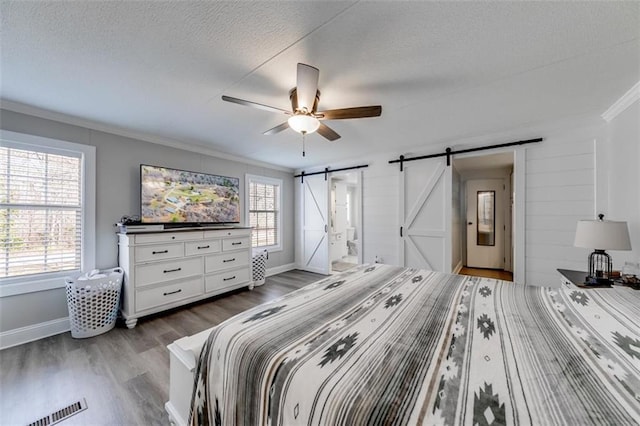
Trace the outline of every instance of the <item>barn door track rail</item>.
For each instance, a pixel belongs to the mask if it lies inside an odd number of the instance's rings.
[[[303,171],[299,174],[294,176],[294,178],[301,177],[301,183],[305,182],[304,181],[304,177],[309,176],[323,174],[326,182],[329,173],[344,171],[351,170],[359,169],[368,167],[368,165],[357,165],[359,166],[345,167],[346,168],[333,169],[331,170],[328,166],[322,171],[314,172],[310,173],[306,173]]]
[[[403,171],[403,164],[406,162],[419,160],[447,156],[447,166],[451,166],[451,157],[455,154],[459,154],[493,149],[527,144],[541,142],[545,139],[542,138],[536,138],[534,139],[524,140],[481,147],[453,151],[450,147],[446,148],[445,152],[441,153],[406,158],[403,154],[397,159],[388,161],[389,164],[400,163],[400,171]]]

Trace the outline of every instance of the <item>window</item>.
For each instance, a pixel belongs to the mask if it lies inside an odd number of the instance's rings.
[[[245,176],[248,198],[248,219],[249,225],[252,229],[252,247],[257,248],[266,248],[272,251],[281,250],[281,219],[280,215],[281,201],[281,193],[282,181],[278,179],[249,175]]]
[[[64,283],[60,278],[72,272],[94,268],[94,237],[95,147],[3,131],[1,135],[2,143],[0,148],[0,278],[4,283],[19,284],[55,278],[58,283],[52,287],[62,287]],[[90,177],[86,172],[90,163],[91,169]]]

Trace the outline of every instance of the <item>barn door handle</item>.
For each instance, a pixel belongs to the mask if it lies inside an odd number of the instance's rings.
[[[403,226],[401,226],[400,229],[400,237],[403,237]]]
[[[327,226],[325,223],[324,228],[324,232],[327,233],[327,229],[328,231]]]

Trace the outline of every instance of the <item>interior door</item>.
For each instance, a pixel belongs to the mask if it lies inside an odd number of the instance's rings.
[[[467,209],[467,266],[478,268],[503,269],[505,265],[504,248],[504,182],[500,179],[483,179],[481,180],[469,180],[466,185]]]
[[[301,246],[302,250],[302,264],[299,266],[304,270],[327,275],[330,271],[328,231],[329,203],[329,182],[325,180],[323,175],[305,177],[302,186],[301,202],[302,236]]]
[[[446,159],[431,159],[418,161],[404,164],[404,169],[401,173],[401,189],[400,212],[401,223],[400,234],[401,238],[400,253],[401,262],[405,266],[444,272],[451,272],[451,230],[452,220],[451,216],[452,202],[451,184],[452,176],[451,167],[446,166]]]

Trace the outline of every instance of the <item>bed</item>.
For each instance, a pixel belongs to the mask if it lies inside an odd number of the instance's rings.
[[[549,288],[519,285],[491,279],[453,275],[415,269],[375,264],[359,266],[309,285],[283,297],[240,314],[211,329],[177,341],[169,346],[171,355],[170,400],[166,405],[172,423],[211,425],[309,425],[522,424],[637,424],[640,414],[640,292],[627,288],[582,289],[575,287]]]

